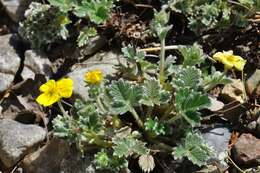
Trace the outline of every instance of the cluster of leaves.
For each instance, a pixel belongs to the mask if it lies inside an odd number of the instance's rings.
[[[68,117],[63,117],[59,116],[53,120],[54,128],[54,135],[65,138],[72,142],[76,143],[83,152],[90,146],[98,146],[100,150],[96,153],[94,162],[97,169],[104,169],[117,172],[128,167],[128,159],[140,158],[138,162],[141,169],[145,172],[149,172],[153,170],[155,165],[152,151],[162,151],[166,153],[171,154],[177,159],[181,159],[187,157],[190,161],[199,166],[204,165],[211,156],[213,151],[204,141],[199,133],[195,133],[195,128],[200,127],[201,109],[207,108],[211,104],[207,91],[219,84],[225,84],[230,81],[220,72],[216,71],[210,74],[202,73],[200,67],[204,65],[206,57],[202,49],[199,45],[195,44],[191,46],[180,47],[178,51],[182,60],[178,65],[172,56],[165,59],[165,54],[161,53],[160,62],[153,64],[147,60],[144,52],[129,46],[122,49],[126,61],[120,63],[118,68],[123,76],[119,79],[110,81],[105,79],[102,81],[96,82],[86,81],[89,97],[88,101],[76,101],[74,107],[74,116]],[[170,27],[167,24],[169,17],[164,8],[161,12],[156,12],[155,18],[152,22],[152,26],[156,26],[155,32],[161,41],[163,53],[165,37]],[[161,141],[161,137],[170,141],[174,138],[174,143]],[[184,132],[177,137],[173,137],[182,130]]]
[[[240,0],[236,1],[218,0],[169,0],[169,5],[172,10],[176,12],[183,13],[188,19],[189,23],[188,25],[191,30],[199,34],[205,30],[216,28],[220,28],[220,29],[228,27],[234,25],[239,27],[243,27],[247,26],[248,21],[246,20],[250,17],[257,11],[260,9],[260,4],[258,0]]]
[[[126,168],[128,164],[127,159],[139,157],[139,165],[145,171],[151,171],[154,167],[154,160],[151,151],[150,146],[160,143],[158,136],[162,136],[171,138],[175,131],[171,126],[179,124],[178,128],[192,129],[199,126],[201,115],[200,110],[210,105],[210,100],[207,93],[208,89],[220,84],[226,84],[228,81],[222,73],[216,72],[210,75],[202,74],[198,66],[204,64],[205,56],[201,48],[197,45],[187,47],[181,47],[179,51],[183,60],[181,64],[168,64],[166,69],[167,79],[163,86],[158,79],[158,73],[149,73],[142,66],[143,62],[149,63],[145,58],[145,53],[134,50],[131,46],[122,49],[128,63],[138,65],[138,73],[131,73],[136,78],[128,79],[122,79],[110,81],[105,80],[100,84],[91,84],[87,83],[89,95],[89,99],[87,102],[77,101],[74,106],[75,111],[75,115],[69,119],[64,117],[58,116],[53,122],[55,135],[66,138],[70,141],[76,143],[80,146],[82,151],[90,145],[98,145],[101,149],[95,156],[94,162],[99,169],[105,169],[117,171]],[[172,153],[176,159],[187,157],[195,164],[200,166],[206,163],[212,152],[211,148],[206,145],[199,133],[195,133],[191,130],[183,134],[184,140],[178,139],[179,145],[175,148],[169,146]],[[132,126],[127,123],[123,117],[132,115],[134,122]],[[129,67],[124,65],[125,73],[129,73]],[[139,75],[143,80],[137,80]],[[156,72],[158,68],[153,67]],[[135,131],[132,129],[143,129]]]
[[[78,20],[74,23],[77,28],[71,35],[78,35],[77,41],[78,47],[84,46],[90,38],[98,34],[94,26],[96,25],[103,24],[110,16],[110,11],[113,6],[113,0],[49,0],[50,5],[46,4],[37,3],[33,2],[30,7],[26,12],[26,20],[20,23],[20,35],[31,43],[33,49],[40,50],[45,46],[58,40],[58,39],[62,39],[66,40],[70,35],[70,34],[66,28],[68,24],[72,23],[70,19],[72,13]],[[85,21],[89,21],[87,25]]]
[[[21,36],[31,43],[33,49],[39,50],[43,48],[43,47],[61,39],[66,39],[68,36],[68,32],[65,26],[70,23],[70,21],[64,13],[60,12],[58,8],[52,7],[49,5],[34,2],[30,4],[29,9],[25,12],[26,20],[21,23],[20,22],[19,32]]]

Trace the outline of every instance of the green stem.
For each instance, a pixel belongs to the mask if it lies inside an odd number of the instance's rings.
[[[160,83],[163,84],[165,79],[164,73],[165,67],[165,39],[163,39],[161,40],[161,44],[160,59],[159,69],[160,69],[159,75]]]
[[[143,128],[144,126],[142,121],[138,115],[134,108],[131,108],[129,111],[131,112],[137,123],[139,127]]]
[[[64,117],[70,118],[70,117],[67,113],[62,105],[61,101],[59,101],[57,102],[60,109]]]

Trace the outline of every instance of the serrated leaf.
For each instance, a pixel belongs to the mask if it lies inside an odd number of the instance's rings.
[[[86,27],[81,30],[77,40],[78,46],[81,47],[85,45],[86,45],[89,40],[90,37],[93,37],[97,35],[97,33],[96,29],[91,27],[92,28]]]
[[[153,156],[148,154],[144,154],[146,155],[141,155],[139,158],[139,162],[138,160],[139,167],[144,171],[142,172],[146,172],[148,173],[152,171],[154,169],[155,165]]]
[[[157,116],[154,120],[150,118],[147,119],[144,125],[145,125],[145,130],[147,130],[153,132],[157,135],[165,135],[166,133],[166,125],[158,120]]]
[[[103,149],[101,151],[96,154],[95,153],[94,162],[95,164],[97,169],[106,170],[110,170],[112,172],[119,172],[121,169],[126,168],[128,167],[128,163],[126,159],[124,158],[119,158],[115,156],[113,156],[107,151]]]
[[[51,5],[59,8],[61,11],[66,12],[70,11],[77,2],[75,1],[77,0],[48,0]]]
[[[198,44],[194,44],[194,45],[187,47],[181,47],[179,50],[181,53],[183,57],[183,64],[184,68],[186,66],[191,66],[198,65],[204,62],[205,58],[205,54],[204,56],[202,48],[198,45]]]
[[[184,112],[186,113],[182,114],[184,118],[192,127],[199,126],[200,124],[200,118],[201,120],[200,115],[200,113],[195,111],[187,111],[189,112]]]
[[[176,90],[176,95],[175,99],[176,105],[177,110],[181,112],[196,111],[202,108],[204,108],[210,104],[210,101],[207,95],[204,94],[196,91],[191,91],[190,89],[186,88],[182,88],[177,91]]]
[[[212,75],[208,75],[204,78],[203,82],[203,85],[205,90],[208,91],[212,89],[218,85],[221,84],[225,84],[223,85],[231,83],[231,80],[227,78],[224,74],[218,71],[214,72]]]
[[[145,52],[143,51],[136,51],[136,49],[130,45],[129,45],[126,47],[122,48],[122,51],[124,55],[124,57],[128,58],[130,60],[134,60],[138,62],[139,60],[143,60],[145,57]]]
[[[208,146],[207,145],[199,134],[196,134],[188,133],[182,143],[182,144],[177,146],[174,150],[173,154],[175,158],[176,159],[180,159],[184,157],[186,157],[195,164],[199,166],[205,165],[207,160],[213,155],[213,153],[212,149]]]
[[[113,139],[113,143],[114,145],[113,147],[114,151],[113,155],[119,157],[119,158],[131,156],[131,155],[136,154],[140,155],[147,154],[148,150],[145,146],[145,143],[132,137],[133,136],[129,136],[125,138],[117,138]]]
[[[130,84],[129,82],[125,81],[122,79],[121,79],[117,81],[113,81],[111,85],[108,89],[109,93],[112,98],[113,102],[112,107],[113,107],[115,112],[121,114],[125,113],[130,110],[134,107],[139,105],[139,101],[141,100],[142,96],[142,89],[138,86],[134,84]]]
[[[109,0],[83,0],[82,3],[76,4],[74,10],[74,14],[79,17],[84,17],[88,16],[90,20],[96,24],[100,24],[105,22],[109,17],[110,13],[110,11],[113,5],[113,1]]]
[[[172,82],[173,86],[177,88],[187,88],[196,89],[200,87],[201,83],[201,71],[195,67],[193,66],[194,67],[187,66],[189,67],[177,66],[176,65],[175,70],[173,73],[174,75]]]
[[[163,89],[160,84],[157,80],[153,78],[154,79],[147,80],[145,81],[143,86],[142,87],[143,92],[143,96],[140,102],[141,103],[148,106],[161,105],[159,104],[165,103],[170,100],[171,96],[170,93],[164,90]]]

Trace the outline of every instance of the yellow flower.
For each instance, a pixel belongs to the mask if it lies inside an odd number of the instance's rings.
[[[226,69],[228,70],[234,67],[238,70],[241,71],[243,71],[244,67],[246,63],[246,60],[245,60],[241,57],[233,54],[233,51],[225,51],[221,52],[218,52],[213,55],[213,58],[220,62],[224,64],[225,68]]]
[[[49,106],[57,102],[62,98],[67,98],[71,97],[73,89],[73,83],[72,79],[68,78],[64,78],[56,82],[55,80],[50,80],[44,84],[40,86],[39,90],[43,93],[37,97],[36,101],[40,104],[44,106]]]
[[[85,74],[85,81],[91,84],[100,84],[103,79],[103,75],[102,71],[98,70],[92,70],[94,71],[90,71]]]

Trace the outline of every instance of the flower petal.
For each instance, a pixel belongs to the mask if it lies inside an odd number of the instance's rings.
[[[91,84],[100,84],[103,79],[103,75],[102,71],[98,70],[92,70],[94,71],[90,71],[85,74],[85,81]]]
[[[48,81],[44,84],[41,85],[39,89],[41,92],[48,92],[52,90],[56,87],[56,83],[55,80],[50,80]]]
[[[44,106],[49,106],[55,103],[55,102],[59,101],[60,97],[59,97],[58,93],[44,93],[40,95],[39,95],[36,100],[38,103]]]
[[[58,81],[57,82],[57,87],[56,89],[60,96],[66,98],[72,97],[71,96],[73,92],[73,80],[69,78],[65,78],[63,79],[62,79]]]
[[[244,67],[246,63],[246,60],[239,60],[241,61],[236,61],[238,62],[234,63],[235,68],[240,71],[243,71]]]

